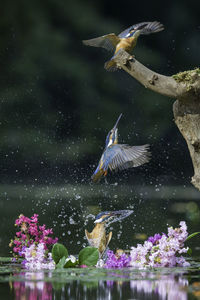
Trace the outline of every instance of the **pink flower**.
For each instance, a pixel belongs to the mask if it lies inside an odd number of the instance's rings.
[[[35,223],[39,222],[38,221],[38,214],[34,214],[31,218],[31,221]]]
[[[16,233],[16,237],[11,242],[8,246],[13,247],[13,251],[15,254],[15,256],[24,256],[24,252],[22,249],[25,245],[25,247],[29,247],[32,245],[36,245],[39,243],[43,243],[45,251],[48,251],[48,247],[56,243],[58,239],[59,238],[54,238],[49,235],[53,235],[53,231],[50,227],[50,229],[46,228],[46,226],[44,223],[41,227],[38,223],[38,216],[39,215],[35,214],[30,218],[29,218],[21,214],[17,220],[15,221],[15,225],[21,229]]]
[[[46,225],[44,224],[41,226],[39,226],[39,230],[43,232],[46,228]]]
[[[87,268],[88,266],[83,264],[78,267],[82,268]]]
[[[18,247],[14,247],[13,250],[14,252],[18,252],[19,250],[19,248]]]
[[[21,234],[21,238],[24,242],[27,238],[28,237],[24,234]]]
[[[13,243],[17,246],[21,245],[21,241],[19,240],[14,240]]]

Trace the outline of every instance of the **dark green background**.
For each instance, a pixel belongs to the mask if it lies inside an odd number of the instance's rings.
[[[199,66],[200,40],[199,1],[124,1],[120,4],[115,1],[98,0],[94,1],[84,0],[8,1],[1,2],[0,17],[0,195],[0,216],[1,220],[0,249],[1,255],[8,255],[8,243],[15,231],[13,224],[19,214],[23,213],[30,217],[34,213],[40,213],[40,222],[54,228],[55,233],[67,246],[71,253],[77,253],[86,242],[84,238],[84,228],[91,230],[93,226],[92,219],[85,219],[90,214],[94,215],[103,210],[134,209],[134,214],[120,224],[115,223],[111,247],[129,247],[137,242],[134,238],[135,233],[152,234],[156,232],[166,232],[168,224],[177,226],[180,220],[185,219],[190,225],[189,232],[199,231],[198,191],[191,186],[190,179],[193,173],[191,162],[185,141],[174,124],[172,110],[173,99],[166,98],[146,89],[123,71],[109,73],[104,68],[104,62],[112,56],[102,49],[83,46],[82,40],[92,38],[112,32],[119,33],[134,23],[157,20],[164,24],[165,30],[159,33],[140,37],[134,52],[137,59],[150,68],[165,75],[169,75]],[[136,145],[151,143],[152,161],[145,166],[108,176],[109,183],[117,182],[119,186],[106,187],[103,183],[95,189],[90,183],[90,179],[103,150],[107,133],[113,126],[120,113],[124,115],[119,124],[120,142]]]
[[[200,3],[196,1],[176,1],[172,2],[150,1],[126,1],[118,4],[114,1],[91,1],[85,0],[65,1],[61,0],[31,1],[8,1],[1,2],[0,33],[0,152],[0,177],[2,183],[44,183],[48,184],[74,182],[88,182],[103,149],[106,134],[113,126],[118,116],[122,111],[123,117],[119,125],[120,141],[132,144],[150,143],[152,150],[152,161],[147,167],[145,176],[143,169],[130,171],[126,179],[126,172],[121,176],[132,183],[138,178],[129,174],[146,177],[147,182],[155,180],[177,184],[184,179],[188,184],[192,169],[191,162],[184,141],[173,122],[172,107],[173,100],[160,96],[146,89],[122,71],[110,73],[103,69],[104,62],[112,55],[103,50],[84,46],[82,40],[112,32],[119,33],[127,27],[140,21],[160,21],[165,25],[165,31],[150,36],[141,36],[134,52],[138,60],[154,70],[167,75],[199,66],[200,25],[199,20]]]

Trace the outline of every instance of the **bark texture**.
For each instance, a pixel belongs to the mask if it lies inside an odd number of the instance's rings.
[[[140,63],[132,56],[123,50],[120,50],[117,54],[114,59],[118,67],[124,70],[141,83],[143,86],[163,95],[176,99],[173,105],[173,110],[175,122],[181,133],[185,139],[187,144],[192,161],[194,170],[194,175],[191,180],[192,184],[198,189],[200,190],[200,69],[196,69],[179,73],[172,76],[166,76],[157,73],[149,69]]]

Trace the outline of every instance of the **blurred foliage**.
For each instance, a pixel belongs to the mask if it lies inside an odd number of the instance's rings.
[[[121,141],[131,144],[152,143],[153,159],[149,171],[151,175],[171,177],[175,173],[180,180],[183,175],[189,177],[192,171],[190,159],[184,142],[173,122],[172,101],[146,89],[123,72],[109,73],[104,70],[103,64],[111,55],[102,50],[83,46],[81,40],[91,38],[111,32],[118,33],[133,23],[157,20],[165,24],[165,31],[155,35],[141,37],[134,53],[137,59],[154,70],[166,74],[172,74],[198,66],[199,30],[199,12],[200,5],[198,1],[176,1],[172,4],[159,2],[137,3],[128,0],[123,7],[112,0],[106,1],[77,0],[68,2],[63,0],[31,1],[20,0],[16,2],[9,0],[1,4],[0,30],[1,34],[0,47],[0,64],[1,68],[0,87],[0,128],[1,178],[3,182],[11,181],[15,182],[26,179],[42,181],[53,177],[55,181],[62,177],[74,179],[74,169],[78,178],[84,175],[88,179],[103,149],[106,133],[111,129],[119,114],[123,112],[123,118],[120,122],[119,129]],[[181,164],[184,158],[185,164]]]

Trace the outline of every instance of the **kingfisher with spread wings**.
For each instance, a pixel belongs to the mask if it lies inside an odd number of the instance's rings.
[[[88,241],[90,246],[97,248],[99,252],[101,258],[105,252],[112,237],[112,231],[107,234],[106,233],[106,229],[110,224],[114,222],[119,221],[127,217],[133,213],[133,210],[120,210],[118,211],[107,211],[99,213],[96,217],[94,222],[95,226],[91,233],[89,233],[86,229],[85,231],[85,235]]]
[[[148,151],[149,147],[148,144],[140,146],[130,146],[126,144],[118,144],[118,130],[117,126],[122,114],[120,114],[116,123],[112,130],[108,134],[106,139],[106,143],[104,151],[100,159],[98,166],[95,171],[92,177],[93,182],[98,182],[104,174],[105,177],[108,173],[108,169],[115,171],[122,170],[134,167],[137,167],[146,163],[150,160],[150,152]]]
[[[132,51],[136,45],[139,35],[147,35],[149,34],[158,32],[163,30],[164,26],[160,23],[156,21],[152,22],[144,22],[133,25],[128,28],[122,32],[118,35],[111,33],[106,35],[91,39],[87,40],[83,40],[83,44],[90,46],[97,47],[101,47],[109,51],[115,52],[112,58],[107,62],[106,62],[104,66],[106,70],[111,71],[115,71],[117,68],[114,58],[117,53],[120,49],[124,49],[126,51],[131,55]]]

